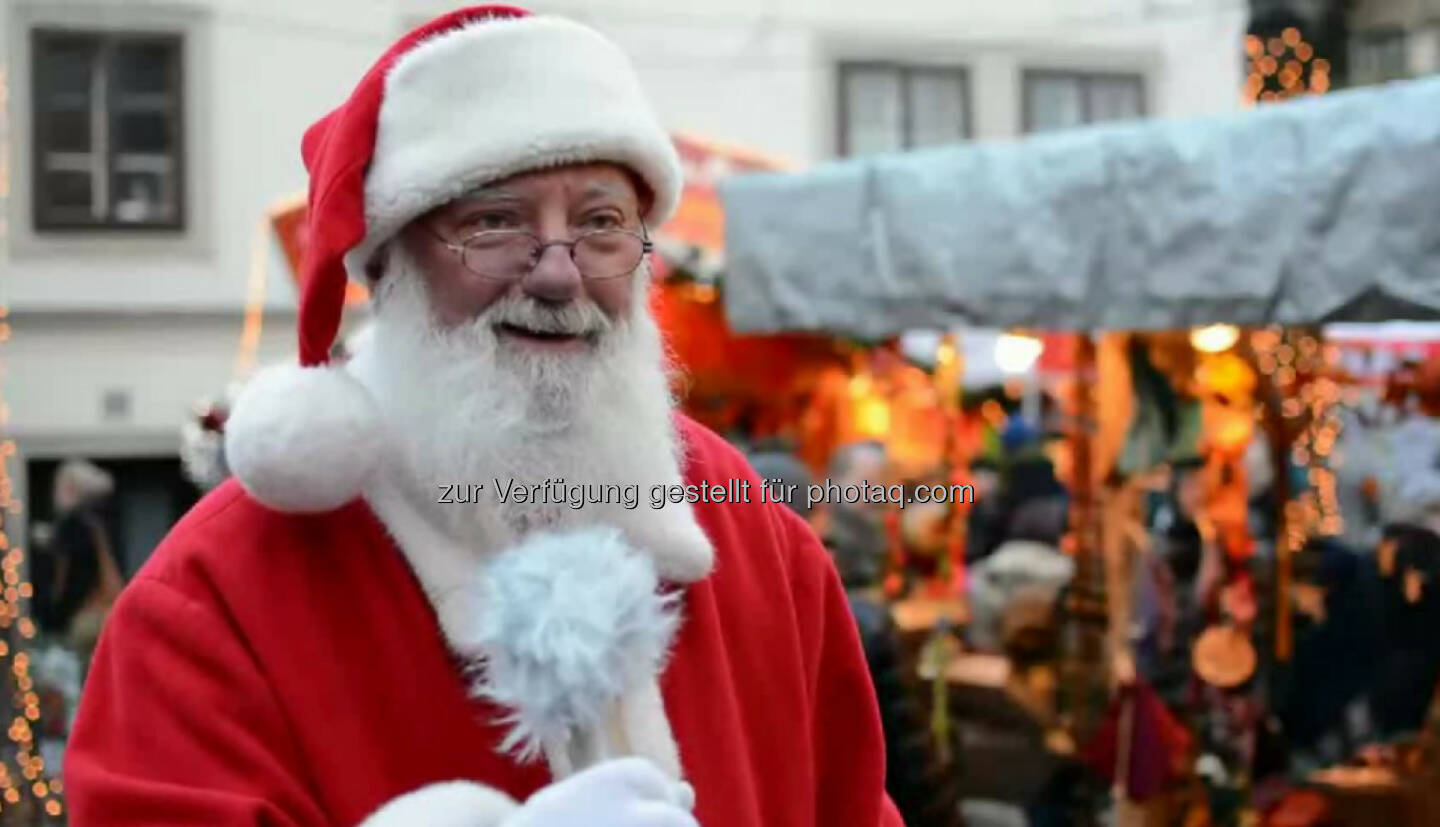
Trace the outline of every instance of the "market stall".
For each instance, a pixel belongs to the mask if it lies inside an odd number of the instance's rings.
[[[1339,588],[1323,545],[1344,532],[1333,455],[1342,432],[1341,403],[1364,389],[1322,334],[1328,322],[1440,319],[1440,225],[1433,220],[1433,194],[1440,189],[1440,120],[1420,114],[1440,111],[1440,79],[1345,93],[1213,119],[1110,125],[998,144],[962,146],[829,164],[801,175],[761,174],[726,181],[726,312],[737,331],[818,332],[880,340],[918,330],[950,331],[975,325],[1074,332],[1073,376],[1061,397],[1070,438],[1057,451],[1069,495],[1068,549],[1076,567],[1067,602],[1074,634],[1063,679],[1071,733],[1131,740],[1112,759],[1139,748],[1132,729],[1144,699],[1130,696],[1108,714],[1086,715],[1117,681],[1130,686],[1139,653],[1131,637],[1131,583],[1148,550],[1145,500],[1157,468],[1173,474],[1176,447],[1192,455],[1204,520],[1198,545],[1220,551],[1201,565],[1207,623],[1185,665],[1201,695],[1191,734],[1211,742],[1215,771],[1178,773],[1218,789],[1262,764],[1268,713],[1296,692],[1284,678],[1305,672]],[[1404,501],[1416,482],[1391,476],[1385,502]],[[1254,489],[1269,495],[1268,526],[1256,527]],[[1131,782],[1120,801],[1138,800],[1132,760],[1112,774]],[[1424,572],[1411,568],[1409,606],[1422,604]],[[1264,796],[1249,787],[1252,808]]]

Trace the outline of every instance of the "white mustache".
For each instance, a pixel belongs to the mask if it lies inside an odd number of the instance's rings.
[[[594,302],[587,300],[577,301],[558,306],[547,305],[524,295],[510,295],[501,298],[481,315],[480,321],[487,326],[507,325],[548,334],[581,336],[607,333],[615,325]]]

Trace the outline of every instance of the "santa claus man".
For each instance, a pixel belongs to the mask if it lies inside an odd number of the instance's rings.
[[[116,605],[100,645],[66,760],[66,783],[75,825],[598,827],[872,827],[901,823],[884,793],[883,744],[873,695],[842,587],[816,537],[781,504],[762,502],[759,482],[736,451],[672,409],[660,335],[645,303],[650,231],[672,212],[681,191],[680,163],[623,54],[600,34],[573,22],[493,6],[453,12],[397,42],[343,103],[305,134],[310,236],[299,325],[299,364],[269,370],[249,382],[227,424],[227,455],[234,474],[179,523]],[[329,364],[348,274],[372,288],[375,328],[346,365]]]

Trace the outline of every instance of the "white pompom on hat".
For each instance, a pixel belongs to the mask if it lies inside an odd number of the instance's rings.
[[[678,204],[683,183],[679,156],[644,94],[632,65],[615,43],[580,23],[505,6],[482,6],[459,10],[431,21],[402,38],[370,69],[347,101],[306,131],[301,150],[310,178],[302,294],[299,313],[299,364],[275,367],[256,375],[238,398],[226,429],[226,456],[237,480],[257,500],[276,510],[306,513],[332,510],[359,496],[380,464],[383,439],[379,412],[365,387],[328,359],[340,325],[347,275],[360,279],[376,250],[411,220],[475,187],[527,171],[588,162],[612,162],[632,170],[650,191],[651,206],[645,218],[653,226],[665,222]]]

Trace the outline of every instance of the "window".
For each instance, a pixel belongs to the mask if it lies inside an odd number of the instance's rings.
[[[1024,110],[1024,131],[1038,132],[1070,128],[1106,121],[1138,118],[1144,114],[1144,81],[1139,75],[1038,71],[1026,71],[1023,78]]]
[[[1406,36],[1402,29],[1368,31],[1356,36],[1351,45],[1351,76],[1356,84],[1379,83],[1405,78],[1410,75],[1408,64]]]
[[[919,66],[873,63],[841,64],[839,78],[839,153],[846,156],[890,152],[962,141],[970,137],[968,77],[961,67]]]
[[[183,229],[184,224],[183,183],[181,40],[178,35],[56,30],[35,30],[32,43],[34,145],[33,160],[34,223],[37,231],[109,228]]]

